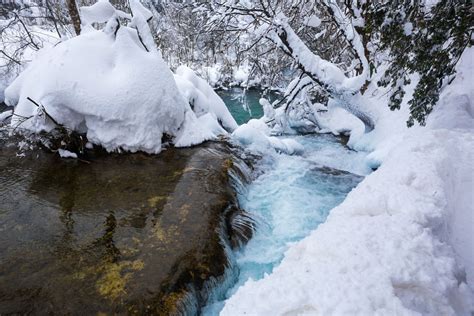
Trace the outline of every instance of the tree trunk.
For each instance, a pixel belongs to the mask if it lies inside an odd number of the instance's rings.
[[[80,35],[81,29],[81,22],[79,14],[75,0],[66,0],[69,13],[76,35]]]

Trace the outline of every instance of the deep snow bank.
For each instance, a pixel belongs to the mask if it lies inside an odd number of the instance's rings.
[[[379,118],[377,127],[372,133],[351,141],[354,147],[374,150],[370,155],[371,165],[380,167],[351,192],[343,203],[331,211],[328,220],[306,238],[290,247],[281,264],[269,275],[258,281],[250,280],[226,302],[222,315],[358,314],[362,315],[381,314],[438,314],[447,315],[472,313],[474,309],[472,292],[468,285],[473,286],[473,200],[474,151],[472,71],[473,49],[468,49],[459,65],[457,78],[454,84],[446,88],[426,128],[406,129],[404,111],[391,113]]]
[[[90,7],[80,9],[88,23],[108,21],[103,30],[95,30],[89,25],[83,27],[83,33],[79,36],[60,43],[54,47],[42,50],[37,58],[5,91],[6,103],[15,106],[15,115],[12,120],[12,126],[36,132],[53,129],[55,125],[48,115],[60,124],[70,129],[87,134],[88,141],[99,144],[109,151],[119,149],[156,153],[160,152],[162,139],[165,134],[171,137],[175,146],[189,146],[215,137],[225,132],[220,125],[219,120],[231,131],[236,125],[226,108],[203,107],[194,112],[176,85],[173,75],[155,48],[146,20],[149,16],[148,11],[138,1],[134,0],[131,4],[134,18],[114,8],[108,1],[102,1]],[[120,26],[117,22],[118,17],[131,20],[127,26]],[[211,89],[205,82],[201,82],[197,90]],[[28,98],[43,106],[48,116],[32,102]]]
[[[470,293],[465,283],[459,284],[458,271],[451,248],[441,239],[447,215],[447,196],[458,188],[448,187],[449,183],[460,183],[457,175],[473,173],[472,163],[474,140],[472,133],[449,132],[445,130],[407,136],[401,147],[393,150],[378,170],[366,178],[347,198],[341,205],[332,210],[327,222],[323,224],[308,237],[290,248],[280,266],[260,281],[248,281],[225,305],[222,315],[247,314],[251,315],[314,314],[375,314],[412,314],[416,312],[438,314],[466,313]],[[460,169],[455,175],[448,170],[456,163]],[[452,152],[465,153],[460,156],[451,156]],[[441,145],[439,139],[447,140]]]

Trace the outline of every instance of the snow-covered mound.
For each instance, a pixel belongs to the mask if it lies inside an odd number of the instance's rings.
[[[375,130],[354,141],[354,146],[374,150],[370,155],[373,162],[380,166],[351,192],[343,203],[331,211],[329,218],[306,238],[290,247],[280,265],[272,273],[257,281],[249,280],[226,303],[221,315],[339,315],[343,314],[360,315],[471,315],[474,311],[474,235],[472,231],[474,224],[473,182],[474,168],[474,99],[472,87],[474,49],[468,48],[458,66],[458,74],[454,83],[446,88],[426,127],[407,129],[405,125],[406,115],[402,112],[392,112],[379,120]]]
[[[176,84],[172,73],[155,47],[146,20],[149,16],[146,9],[136,0],[131,3],[133,18],[122,12],[114,9],[110,3],[103,1],[91,7],[82,8],[81,12],[87,16],[88,23],[110,19],[103,30],[96,30],[86,24],[81,35],[60,43],[54,47],[42,50],[37,58],[5,91],[6,103],[15,106],[15,115],[12,121],[12,126],[36,132],[54,129],[55,123],[47,117],[52,117],[56,122],[72,130],[85,133],[90,142],[101,145],[109,151],[119,149],[157,153],[161,151],[162,139],[165,134],[172,137],[175,146],[189,146],[215,137],[225,132],[219,124],[220,120],[230,131],[237,126],[218,96],[210,93],[202,80],[196,76],[192,77],[192,82],[200,85],[194,90],[196,94],[204,93],[208,98],[201,101],[195,113],[180,92]],[[117,25],[117,16],[132,19],[127,26]],[[43,106],[48,115],[41,114],[42,110],[30,100]]]
[[[247,149],[258,154],[264,154],[269,150],[273,151],[274,150],[280,153],[285,153],[290,155],[297,154],[302,154],[304,150],[303,146],[293,139],[283,139],[271,136],[270,135],[270,128],[266,125],[262,119],[252,119],[247,123],[240,126],[232,133],[232,137]]]
[[[174,82],[172,74],[159,55],[148,53],[137,44],[133,30],[120,27],[115,38],[105,32],[94,30],[59,44],[53,48],[43,50],[40,55],[6,90],[6,104],[15,105],[15,114],[28,117],[37,113],[38,107],[26,98],[29,97],[45,107],[46,111],[59,123],[74,130],[87,133],[89,141],[99,144],[109,150],[120,148],[132,151],[142,150],[155,153],[160,151],[163,133],[177,135],[184,120],[187,104],[180,95]],[[34,117],[19,126],[37,132],[54,128],[54,123],[43,120],[39,117]],[[12,125],[19,124],[20,117],[15,117],[12,121]]]
[[[183,65],[178,68],[175,73],[175,80],[182,95],[186,98],[196,114],[199,117],[207,113],[211,113],[222,125],[227,131],[231,132],[235,130],[238,126],[235,120],[230,113],[222,99],[218,96],[211,86],[204,80],[196,75],[193,70]]]

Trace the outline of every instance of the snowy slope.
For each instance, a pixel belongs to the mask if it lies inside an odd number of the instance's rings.
[[[308,237],[290,248],[280,266],[270,275],[258,282],[248,281],[226,304],[222,315],[246,314],[251,315],[314,314],[409,314],[413,312],[450,314],[466,312],[466,306],[460,303],[471,295],[464,283],[459,284],[457,267],[451,250],[444,242],[444,226],[449,215],[449,195],[459,187],[447,187],[447,183],[462,183],[457,176],[473,172],[474,140],[472,133],[443,131],[426,132],[407,136],[402,146],[393,150],[388,158],[376,172],[366,178],[347,198],[340,206],[332,210],[327,222],[323,224]],[[449,171],[454,163],[459,166],[457,174]],[[452,156],[452,152],[464,152],[462,156]],[[439,139],[447,140],[440,147]]]
[[[342,314],[373,315],[414,315],[419,314],[446,315],[468,315],[474,311],[472,288],[473,284],[473,228],[473,202],[474,152],[472,75],[473,53],[472,48],[465,53],[458,69],[458,76],[454,84],[446,88],[426,128],[403,128],[404,121],[392,119],[402,116],[400,112],[379,120],[379,127],[370,134],[354,142],[355,147],[372,149],[372,163],[382,165],[352,191],[343,203],[331,211],[328,220],[306,238],[290,247],[281,264],[269,275],[258,281],[249,280],[226,303],[221,315],[337,315]]]

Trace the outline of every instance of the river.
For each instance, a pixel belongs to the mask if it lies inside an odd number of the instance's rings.
[[[223,142],[211,142],[191,148],[165,150],[160,155],[92,153],[88,162],[62,159],[56,154],[37,149],[18,156],[15,140],[2,133],[0,143],[0,314],[114,314],[118,313],[167,315],[175,313],[217,315],[227,300],[248,278],[259,279],[278,265],[291,243],[302,239],[326,219],[331,209],[342,201],[350,190],[369,172],[364,162],[365,155],[346,148],[343,139],[330,135],[289,136],[303,145],[304,153],[298,156],[270,153],[253,162],[253,182],[246,182],[250,172],[247,159],[250,155]],[[219,92],[240,125],[263,114],[259,102],[261,91],[232,89]],[[249,236],[241,236],[243,209],[255,222],[253,237],[242,248],[232,246]]]
[[[225,289],[220,289],[220,293],[204,310],[204,315],[218,315],[225,302],[234,292],[250,278],[257,280],[272,272],[282,259],[290,244],[304,238],[321,223],[325,221],[329,211],[343,201],[346,196],[370,171],[365,162],[365,154],[356,152],[346,147],[343,139],[330,135],[306,135],[304,136],[285,136],[285,138],[292,138],[302,144],[305,150],[302,156],[279,154],[264,157],[259,165],[260,176],[238,194],[239,204],[257,221],[257,229],[252,239],[241,250],[231,253],[234,271],[232,280],[227,280]],[[245,104],[232,104],[235,117],[250,119],[259,117],[258,93],[246,96]],[[236,89],[223,95],[223,99],[228,103],[237,101],[241,92]],[[238,112],[248,112],[249,107],[252,111],[246,115]]]

